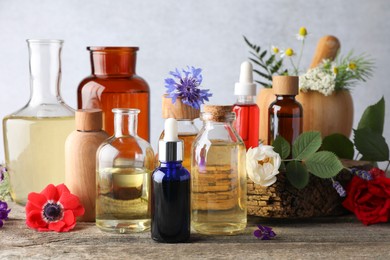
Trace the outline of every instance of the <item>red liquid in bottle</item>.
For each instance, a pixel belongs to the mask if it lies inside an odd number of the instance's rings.
[[[259,109],[257,104],[234,104],[233,111],[236,115],[236,119],[233,124],[234,127],[243,140],[247,149],[253,147],[257,147],[259,143]]]

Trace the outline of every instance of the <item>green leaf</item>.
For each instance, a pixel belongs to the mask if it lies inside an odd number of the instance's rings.
[[[272,80],[272,77],[258,70],[255,69],[252,71],[264,78],[269,79],[267,80]]]
[[[293,158],[300,160],[304,159],[316,152],[321,146],[322,141],[320,132],[305,132],[300,135],[295,141],[293,145],[292,152]]]
[[[275,55],[271,55],[271,57],[266,61],[266,65],[268,66],[273,63],[275,59]]]
[[[271,68],[271,72],[272,74],[278,72],[278,71],[282,65],[283,61],[283,59],[279,59],[281,60],[277,61],[275,65]]]
[[[382,97],[377,103],[371,106],[367,107],[362,116],[358,125],[358,129],[369,128],[373,130],[373,131],[382,135],[383,133],[385,117],[385,104],[384,97]]]
[[[287,178],[293,186],[299,189],[303,188],[308,184],[309,180],[309,175],[307,169],[300,162],[296,161],[291,161],[291,162],[287,164],[286,170],[286,174]]]
[[[350,140],[345,136],[341,134],[333,134],[324,138],[322,142],[322,150],[324,150],[332,152],[336,154],[339,158],[348,159],[353,159],[354,153],[354,146],[351,140]]]
[[[280,135],[276,137],[277,138],[273,141],[272,146],[274,147],[274,151],[278,153],[281,157],[282,159],[286,159],[290,154],[290,144]]]
[[[325,151],[321,151],[310,155],[304,162],[307,167],[308,171],[314,175],[321,178],[330,178],[336,176],[343,168],[343,166],[339,159],[338,159],[336,155],[331,152]]]
[[[260,60],[262,60],[265,56],[267,53],[266,49],[265,51],[262,52],[260,56]]]
[[[358,151],[362,154],[364,159],[370,161],[385,161],[389,160],[389,148],[384,137],[380,134],[369,128],[364,128],[360,129],[354,130],[354,139],[355,145]]]

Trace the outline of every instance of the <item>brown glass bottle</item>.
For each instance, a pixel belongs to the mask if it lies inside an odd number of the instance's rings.
[[[270,104],[268,111],[269,115],[268,144],[272,145],[273,142],[278,135],[283,136],[291,145],[298,136],[302,133],[303,125],[303,119],[302,121],[303,112],[301,104],[295,100],[295,96],[299,93],[298,84],[299,77],[294,76],[273,76],[273,91],[276,96],[276,100]]]
[[[150,92],[148,84],[141,77],[137,76],[135,71],[136,65],[136,53],[139,47],[86,47],[90,52],[92,74],[81,82],[78,88],[78,109],[85,109],[100,108],[103,112],[103,129],[110,135],[114,135],[114,115],[112,112],[112,108],[135,108],[140,110],[138,130],[139,136],[145,140],[149,140],[149,130]]]

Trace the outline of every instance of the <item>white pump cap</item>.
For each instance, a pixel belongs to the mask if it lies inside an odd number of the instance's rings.
[[[164,139],[159,141],[159,162],[182,161],[183,159],[183,142],[178,137],[178,125],[176,120],[172,118],[165,119],[164,132]]]
[[[241,64],[240,71],[240,76],[239,80],[240,81],[235,84],[234,94],[238,96],[255,96],[256,94],[256,86],[253,82],[253,70],[252,65],[250,62],[246,61]]]

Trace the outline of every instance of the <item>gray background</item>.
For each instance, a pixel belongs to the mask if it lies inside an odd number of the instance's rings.
[[[155,148],[157,139],[163,126],[160,97],[164,91],[164,79],[170,69],[192,65],[203,68],[204,87],[211,89],[214,94],[211,103],[233,103],[235,99],[233,95],[233,87],[238,78],[240,63],[248,57],[248,49],[243,40],[242,35],[267,48],[274,44],[281,46],[291,46],[297,48],[300,43],[294,38],[300,26],[306,26],[309,32],[303,60],[303,68],[310,64],[318,40],[322,35],[333,34],[341,40],[342,54],[353,48],[356,53],[366,52],[376,60],[376,68],[373,78],[366,83],[357,85],[352,92],[355,110],[354,127],[367,105],[377,102],[383,94],[390,103],[389,65],[390,61],[390,0],[354,0],[300,1],[281,0],[277,1],[253,0],[163,1],[148,1],[118,0],[114,1],[40,0],[29,1],[13,0],[0,0],[0,118],[23,106],[30,96],[28,66],[28,54],[25,39],[32,38],[57,38],[65,40],[63,55],[63,71],[61,91],[64,99],[71,107],[76,107],[76,90],[80,80],[90,74],[89,54],[84,48],[89,45],[121,45],[140,46],[137,65],[137,74],[147,80],[151,89],[151,142]],[[390,141],[390,105],[386,105],[386,116],[385,137]],[[0,162],[3,158],[2,144],[0,150]]]

